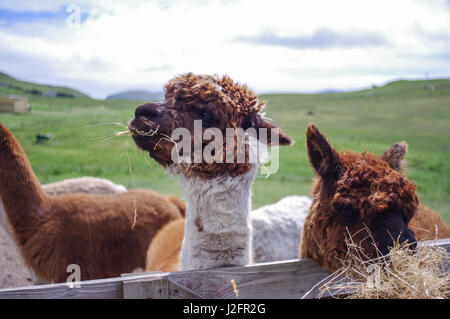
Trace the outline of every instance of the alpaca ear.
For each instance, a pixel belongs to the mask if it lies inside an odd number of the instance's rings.
[[[404,141],[396,143],[395,143],[387,150],[381,155],[381,159],[389,164],[394,170],[399,171],[403,170],[406,166],[407,162],[403,160],[404,156],[405,156],[408,149],[408,144]]]
[[[259,132],[258,128],[266,128],[267,130],[267,145],[275,146],[278,145],[292,145],[294,144],[294,140],[289,136],[285,133],[284,133],[280,127],[263,119],[259,119],[256,124],[255,127]],[[275,138],[278,137],[278,144],[276,141],[272,141],[272,138]]]
[[[318,175],[325,179],[330,180],[337,180],[339,172],[340,164],[339,158],[335,150],[331,146],[328,142],[325,136],[321,134],[314,124],[310,124],[307,129],[306,134],[306,143],[309,160],[314,169]]]

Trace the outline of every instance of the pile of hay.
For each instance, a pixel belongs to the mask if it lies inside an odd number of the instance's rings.
[[[342,262],[343,267],[331,275],[319,288],[319,298],[325,294],[335,296],[344,294],[344,298],[359,299],[450,299],[450,257],[443,247],[420,245],[416,249],[412,249],[406,244],[396,243],[387,256],[367,260],[363,250],[351,241],[348,245],[348,253]]]

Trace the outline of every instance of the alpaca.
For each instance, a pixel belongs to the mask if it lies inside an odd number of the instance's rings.
[[[68,179],[61,181],[42,185],[43,190],[50,195],[56,195],[74,193],[80,192],[94,194],[111,194],[125,192],[126,188],[122,185],[118,185],[106,179],[93,177],[81,177],[79,178]],[[0,202],[0,224],[7,232],[13,238],[13,230],[7,219],[1,200]]]
[[[252,232],[251,242],[252,244],[252,262],[259,263],[298,258],[298,248],[300,244],[301,232],[311,199],[305,196],[288,196],[273,204],[264,206],[250,212],[250,225]],[[162,271],[171,272],[179,270],[179,255],[184,234],[185,228],[185,219],[180,219],[167,224],[162,227],[155,236],[148,251],[147,260],[147,271]]]
[[[67,179],[60,181],[42,185],[45,192],[50,195],[57,195],[73,193],[79,192],[91,194],[112,194],[125,192],[128,190],[122,185],[116,184],[109,180],[101,178],[91,177],[90,176],[77,178]]]
[[[77,264],[80,268],[82,280],[119,276],[120,274],[130,272],[139,267],[144,268],[147,248],[152,238],[159,228],[170,221],[182,217],[183,208],[178,201],[149,190],[133,190],[121,193],[104,195],[77,193],[54,196],[46,194],[39,183],[21,147],[9,130],[0,122],[0,196],[10,223],[14,231],[14,237],[28,266],[33,269],[37,276],[47,281],[62,282],[66,280],[68,274],[66,270],[69,264]]]
[[[278,139],[280,145],[290,145],[293,141],[279,127],[265,120],[261,113],[264,103],[258,101],[257,95],[246,86],[234,82],[227,76],[196,75],[189,73],[174,78],[165,85],[165,101],[158,103],[149,103],[139,106],[135,112],[135,118],[130,121],[129,128],[137,145],[145,151],[171,173],[179,175],[179,179],[187,201],[186,218],[182,221],[168,224],[160,230],[158,245],[150,245],[146,270],[178,270],[201,269],[233,265],[243,265],[251,262],[251,227],[249,219],[251,188],[261,162],[252,163],[249,159],[253,148],[245,151],[245,161],[241,162],[237,160],[238,143],[233,138],[232,157],[224,142],[216,135],[214,141],[218,143],[220,149],[213,153],[218,157],[218,161],[208,162],[204,159],[196,161],[195,139],[193,155],[179,162],[172,159],[173,140],[168,139],[176,128],[182,127],[195,134],[195,120],[202,120],[201,133],[206,133],[208,128],[218,128],[223,134],[227,128],[243,129],[272,129],[265,144],[261,143],[260,135],[247,137],[246,143],[257,146],[262,150],[272,143],[274,136]],[[207,150],[208,145],[202,141],[199,146],[202,154]],[[158,269],[152,266],[153,261],[162,267]],[[219,161],[231,158],[231,163],[227,161]]]
[[[306,196],[300,196],[295,195],[285,197],[274,204],[266,205],[250,212],[250,218],[253,231],[252,241],[253,245],[253,262],[257,263],[298,258],[298,248],[300,244],[302,230],[304,221],[311,203],[311,199]]]
[[[403,160],[407,150],[406,142],[395,143],[383,154],[379,156],[367,153],[337,152],[331,147],[326,138],[314,125],[309,125],[306,132],[306,141],[309,160],[317,176],[313,188],[313,201],[305,221],[300,249],[300,257],[314,259],[326,269],[333,271],[338,269],[347,250],[346,240],[351,240],[365,250],[368,259],[387,254],[395,241],[411,243],[410,247],[415,248],[416,239],[420,240],[450,237],[450,229],[436,213],[420,204],[415,189],[415,184],[411,182],[401,173],[406,164]]]

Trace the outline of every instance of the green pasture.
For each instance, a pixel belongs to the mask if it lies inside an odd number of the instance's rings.
[[[258,178],[253,189],[253,208],[275,202],[285,196],[293,194],[309,194],[313,175],[306,156],[304,132],[308,123],[315,123],[337,150],[369,151],[380,154],[395,142],[405,140],[409,145],[409,152],[406,158],[409,163],[408,176],[416,182],[418,194],[423,202],[437,211],[450,223],[450,163],[450,80],[433,80],[429,81],[397,81],[381,87],[355,92],[311,95],[297,94],[279,94],[260,96],[267,102],[266,115],[279,124],[297,142],[291,147],[280,147],[280,170],[268,178]],[[37,96],[29,96],[31,111],[27,113],[0,113],[0,122],[10,128],[23,147],[41,184],[74,177],[93,176],[106,178],[130,188],[149,188],[161,192],[181,196],[181,191],[176,178],[165,174],[163,169],[146,154],[139,152],[130,137],[124,136],[102,139],[124,129],[116,123],[126,124],[133,115],[135,108],[142,102],[94,100],[87,97],[69,98],[56,98]],[[35,144],[36,134],[51,134],[51,139],[41,144]],[[0,87],[0,94],[15,93],[11,88]]]

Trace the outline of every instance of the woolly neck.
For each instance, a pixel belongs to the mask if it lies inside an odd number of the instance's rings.
[[[41,187],[22,148],[12,134],[0,122],[0,174],[1,178],[0,189],[0,196],[9,219],[10,223],[15,227],[27,223],[26,231],[32,231],[34,226],[40,224],[36,221],[43,218],[45,203],[48,196],[44,192]]]
[[[180,259],[180,270],[202,269],[219,267],[229,265],[242,265],[250,263],[252,259],[251,252],[251,226],[249,218],[249,213],[251,209],[251,188],[257,173],[258,165],[253,165],[250,171],[234,177],[226,175],[208,179],[204,179],[193,175],[187,176],[180,173],[180,183],[184,191],[187,201],[185,229]]]

